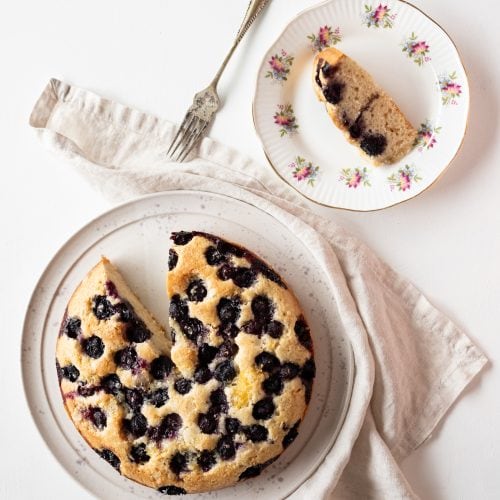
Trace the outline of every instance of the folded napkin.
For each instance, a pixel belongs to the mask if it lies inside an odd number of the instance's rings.
[[[178,165],[169,161],[164,151],[176,132],[173,124],[56,80],[51,80],[36,104],[30,119],[44,145],[65,159],[105,196],[114,201],[125,200],[147,193],[177,189],[197,189],[224,194],[247,201],[271,214],[294,231],[315,255],[331,285],[332,294],[353,348],[356,370],[352,397],[345,423],[334,446],[315,473],[291,497],[296,498],[383,499],[416,498],[397,464],[424,442],[461,392],[486,363],[486,358],[450,320],[432,306],[414,286],[392,270],[361,242],[330,220],[319,217],[306,209],[299,195],[266,168],[212,140],[205,138],[191,162]]]

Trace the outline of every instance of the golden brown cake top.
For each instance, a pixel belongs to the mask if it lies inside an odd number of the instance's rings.
[[[174,244],[169,253],[168,293],[170,300],[170,339],[134,295],[116,269],[104,258],[84,279],[71,298],[58,340],[56,354],[62,394],[68,413],[85,440],[105,459],[125,476],[166,493],[199,492],[220,488],[255,475],[277,458],[296,436],[310,397],[315,370],[310,332],[297,301],[279,275],[251,252],[209,234],[180,232],[173,235]]]

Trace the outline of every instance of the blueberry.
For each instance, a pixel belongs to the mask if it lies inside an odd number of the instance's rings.
[[[147,454],[146,449],[146,444],[144,443],[140,443],[140,444],[133,446],[132,447],[130,451],[130,457],[131,461],[138,464],[142,464],[147,462],[150,460],[150,456]]]
[[[181,246],[185,245],[191,241],[194,236],[194,234],[190,232],[180,231],[181,232],[176,232],[172,233],[171,238],[174,243]]]
[[[301,317],[295,322],[294,330],[298,340],[304,347],[310,351],[312,350],[312,340],[309,328],[303,317]]]
[[[226,417],[225,422],[225,429],[227,434],[229,435],[233,435],[239,432],[241,427],[241,422],[236,418]]]
[[[111,465],[119,472],[120,472],[120,460],[111,450],[107,449],[105,449],[98,451],[97,449],[96,451],[99,455],[99,456],[105,460]]]
[[[314,360],[311,358],[305,362],[302,368],[301,373],[301,378],[305,380],[313,380],[316,374],[316,368]]]
[[[236,376],[236,371],[231,361],[226,361],[219,363],[216,367],[214,371],[214,375],[215,379],[221,382],[229,382],[233,380]]]
[[[71,318],[67,318],[64,324],[64,333],[69,337],[75,339],[81,334],[81,322],[80,318],[76,317],[69,317]]]
[[[173,367],[173,364],[171,360],[168,356],[160,356],[151,362],[150,371],[154,379],[159,380],[165,379],[170,373]]]
[[[168,264],[168,268],[170,271],[174,269],[176,267],[178,260],[178,255],[174,249],[170,249],[169,252]]]
[[[284,363],[280,369],[280,373],[283,379],[286,380],[290,380],[294,378],[299,374],[300,368],[297,364],[289,362],[285,363]]]
[[[143,391],[139,389],[135,388],[134,389],[124,388],[125,401],[129,405],[132,410],[137,411],[143,406],[144,398]]]
[[[226,241],[219,239],[217,242],[217,247],[220,252],[225,255],[230,254],[231,254],[237,257],[243,257],[245,253],[243,249]]]
[[[112,281],[108,280],[105,283],[105,285],[106,293],[113,298],[118,299],[119,297],[119,295],[116,286]]]
[[[169,309],[169,313],[170,317],[178,321],[182,319],[186,319],[188,317],[189,313],[188,307],[186,301],[182,300],[178,294],[175,294],[171,299]]]
[[[313,380],[316,373],[316,369],[314,360],[312,358],[305,362],[302,368],[300,375],[305,388],[305,397],[306,403],[309,403],[312,394],[312,390]]]
[[[99,387],[90,385],[81,385],[77,387],[77,392],[80,396],[85,397],[89,397],[94,395],[99,389]]]
[[[240,302],[239,298],[221,298],[217,306],[217,312],[220,319],[222,323],[235,323],[238,319],[240,315]]]
[[[256,261],[252,266],[268,279],[273,282],[286,289],[287,288],[285,284],[279,275],[268,267],[264,262],[260,261]]]
[[[275,405],[274,405],[272,397],[267,397],[257,402],[253,407],[252,416],[257,420],[266,420],[271,418],[275,410]]]
[[[187,454],[182,454],[184,453],[176,452],[171,458],[169,462],[170,469],[177,475],[187,470]]]
[[[238,335],[239,331],[238,327],[233,323],[222,323],[219,327],[217,333],[224,338],[234,338]]]
[[[221,358],[233,358],[238,353],[239,349],[238,345],[233,342],[229,341],[231,340],[226,340],[220,345],[218,349],[217,356]]]
[[[60,383],[63,376],[62,371],[62,370],[59,363],[56,358],[56,370],[59,383]]]
[[[186,291],[189,300],[195,302],[200,302],[204,300],[207,295],[207,290],[202,280],[197,279],[190,282]]]
[[[214,359],[218,352],[218,348],[210,345],[204,342],[198,349],[198,359],[201,364],[207,365]]]
[[[251,308],[254,315],[255,320],[263,323],[267,323],[272,320],[274,309],[273,304],[267,296],[262,295],[258,295],[252,299]]]
[[[84,339],[82,343],[84,351],[88,356],[94,359],[100,358],[104,352],[105,347],[102,339],[95,335],[85,339]]]
[[[133,320],[135,316],[131,305],[127,303],[123,302],[113,305],[115,313],[119,315],[118,316],[119,321],[124,322],[129,322]]]
[[[242,480],[252,478],[259,476],[262,471],[262,466],[258,465],[254,466],[249,467],[243,471],[240,475],[238,481]]]
[[[377,156],[383,153],[387,146],[387,140],[383,135],[377,134],[371,135],[365,135],[360,144],[361,149],[370,156]]]
[[[174,438],[179,430],[182,426],[182,418],[177,413],[172,413],[165,416],[161,422],[158,428],[158,435],[159,439],[168,439]]]
[[[206,260],[209,265],[214,266],[220,264],[226,260],[226,258],[224,254],[219,251],[216,247],[212,246],[209,246],[205,252],[205,256]]]
[[[224,413],[228,411],[228,404],[226,395],[224,389],[220,388],[213,391],[210,395],[210,400],[213,410],[218,413]]]
[[[181,379],[176,380],[174,384],[174,387],[177,392],[182,395],[189,393],[192,387],[192,383],[190,380],[183,378],[179,378]]]
[[[156,389],[156,390],[149,394],[148,399],[151,404],[158,408],[162,407],[168,400],[169,399],[168,390],[165,388],[159,388],[161,389]]]
[[[318,65],[316,69],[315,76],[315,81],[318,87],[322,88],[322,83],[320,79],[320,66],[323,61],[324,60],[320,59]]]
[[[87,410],[86,414],[88,418],[94,425],[97,429],[102,430],[106,427],[107,423],[107,419],[106,415],[103,410],[97,407],[91,407]]]
[[[138,357],[137,353],[134,347],[128,347],[116,352],[114,356],[114,360],[116,364],[120,367],[124,369],[131,369],[135,367],[137,363]]]
[[[283,333],[284,326],[281,322],[274,320],[273,320],[266,325],[265,329],[265,333],[266,333],[273,338],[277,339],[281,337]]]
[[[342,100],[342,96],[345,85],[339,82],[333,82],[323,88],[323,94],[325,98],[329,103],[334,104],[338,104]]]
[[[238,286],[242,288],[247,288],[251,287],[256,280],[257,276],[254,270],[250,268],[238,267],[233,272],[232,279],[234,283]]]
[[[282,393],[284,385],[280,373],[276,373],[271,375],[267,379],[263,381],[262,386],[265,393],[270,396],[273,395],[279,395]]]
[[[280,361],[276,356],[271,353],[265,351],[258,354],[255,358],[255,364],[265,372],[271,372],[276,369],[280,367]]]
[[[208,472],[216,463],[216,457],[214,452],[212,451],[207,450],[203,450],[197,459],[197,462],[200,467],[204,472]]]
[[[305,388],[305,400],[306,404],[309,404],[312,394],[312,384],[313,386],[312,380],[308,380],[302,379],[303,384]]]
[[[93,297],[93,305],[92,309],[95,316],[100,320],[104,320],[110,317],[115,313],[113,305],[109,301],[106,296],[97,295]]]
[[[151,338],[152,334],[141,320],[135,318],[127,327],[126,332],[126,336],[127,340],[131,342],[140,343],[144,342],[150,338]]]
[[[178,335],[178,334],[173,326],[174,325],[170,325],[170,336],[172,344],[173,346],[176,342],[176,339]]]
[[[80,373],[78,369],[73,365],[68,365],[64,367],[63,367],[61,371],[62,376],[72,382],[75,382],[79,377]]]
[[[212,434],[216,432],[218,427],[218,417],[211,412],[209,413],[200,413],[198,416],[198,426],[202,432],[202,433],[207,434]]]
[[[212,372],[207,366],[201,365],[196,368],[196,369],[194,373],[194,379],[197,383],[202,384],[204,384],[208,382],[212,377]]]
[[[349,128],[349,133],[351,138],[356,139],[358,139],[361,135],[363,131],[363,127],[359,120],[356,120]]]
[[[182,331],[186,337],[194,343],[197,344],[201,341],[201,339],[207,330],[203,324],[199,319],[195,318],[188,318],[180,321],[180,326]]]
[[[259,338],[262,333],[263,329],[263,325],[261,322],[254,320],[250,320],[249,322],[245,323],[242,327],[243,331],[246,333],[259,336]]]
[[[218,278],[224,281],[231,279],[234,274],[235,268],[228,264],[224,264],[218,269],[217,274]]]
[[[296,438],[298,435],[298,427],[300,423],[300,420],[296,422],[296,423],[289,431],[284,437],[282,442],[283,448],[287,448]]]
[[[173,485],[169,485],[167,486],[163,486],[159,488],[158,489],[159,492],[166,495],[182,495],[186,494],[186,490],[180,487],[178,487]]]
[[[122,385],[119,377],[115,374],[109,374],[101,378],[100,386],[104,389],[105,393],[110,394],[117,395],[121,389]]]
[[[323,74],[325,78],[329,78],[333,77],[338,68],[337,67],[337,66],[330,65],[329,63],[325,62],[325,63],[321,69]]]
[[[243,428],[243,432],[247,438],[254,443],[266,441],[268,437],[268,430],[264,426],[257,424],[247,426]]]
[[[146,417],[140,413],[138,413],[133,415],[131,419],[125,419],[124,424],[128,431],[136,438],[138,438],[142,436],[146,433],[148,426]]]
[[[225,435],[220,438],[216,446],[217,451],[223,460],[228,460],[234,457],[236,453],[235,445],[232,437]]]

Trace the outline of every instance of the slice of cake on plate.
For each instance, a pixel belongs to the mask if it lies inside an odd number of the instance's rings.
[[[349,141],[356,146],[376,165],[391,164],[399,161],[411,151],[417,137],[417,132],[392,99],[373,79],[370,74],[349,57],[337,49],[332,47],[324,50],[317,54],[314,60],[314,69],[313,76],[315,92],[319,100],[325,103],[328,114],[337,127],[342,130]]]

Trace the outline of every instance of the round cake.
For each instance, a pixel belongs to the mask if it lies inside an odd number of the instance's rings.
[[[242,247],[202,232],[179,232],[172,235],[173,245],[169,252],[167,286],[169,300],[170,334],[166,333],[132,292],[116,268],[105,257],[94,267],[76,289],[68,304],[56,346],[56,365],[65,407],[76,428],[95,451],[123,475],[142,484],[171,495],[209,491],[231,485],[243,479],[254,477],[277,458],[296,437],[310,399],[315,369],[310,331],[296,298],[278,274],[259,258]]]

